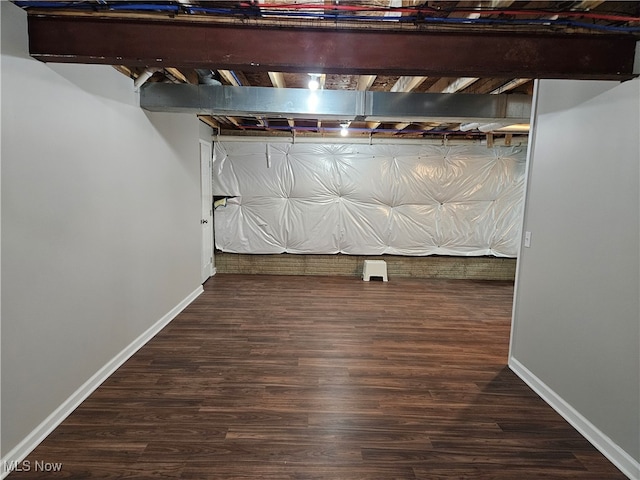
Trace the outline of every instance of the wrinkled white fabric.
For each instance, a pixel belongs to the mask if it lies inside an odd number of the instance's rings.
[[[262,254],[267,253],[327,254],[338,253],[365,255],[394,254],[401,255],[516,256],[519,240],[523,198],[526,148],[512,147],[408,145],[398,144],[383,145],[244,142],[240,141],[216,142],[214,150],[213,195],[234,197],[214,211],[216,248],[226,252]]]

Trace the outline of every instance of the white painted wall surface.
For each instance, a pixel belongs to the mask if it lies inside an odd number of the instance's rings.
[[[640,79],[624,83],[544,80],[538,83],[536,126],[532,146],[523,231],[531,231],[531,247],[521,249],[518,268],[510,365],[537,387],[552,405],[573,419],[574,423],[632,478],[640,477],[640,350]]]
[[[200,203],[199,136],[210,137],[195,116],[175,114],[150,114],[138,109],[132,81],[108,66],[44,64],[27,57],[26,13],[7,2],[1,2],[2,21],[2,362],[2,457],[6,455],[84,383],[137,338],[200,288]]]

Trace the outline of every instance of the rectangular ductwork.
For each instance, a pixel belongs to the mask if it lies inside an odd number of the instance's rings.
[[[301,118],[333,120],[351,119],[364,113],[364,92],[340,90],[321,90],[313,92],[306,89],[255,87],[210,86],[206,85],[168,84],[148,84],[141,92],[140,101],[141,107],[146,110],[244,117],[264,117]]]
[[[515,123],[529,121],[531,106],[531,97],[527,95],[454,94],[432,93],[417,93],[367,92],[367,99],[365,103],[367,120],[383,122],[387,121],[420,122],[435,119],[441,122],[453,122],[503,119]]]
[[[470,94],[408,93],[338,90],[325,90],[313,91],[305,89],[284,88],[220,86],[152,83],[141,88],[140,102],[141,108],[152,111],[177,112],[219,116],[289,118],[333,120],[425,122],[435,120],[442,122],[451,121],[466,121],[487,122],[499,120],[512,123],[529,122],[531,107],[531,97],[527,95],[512,94],[508,95]]]

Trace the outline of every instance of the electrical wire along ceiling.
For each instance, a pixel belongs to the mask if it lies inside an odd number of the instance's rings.
[[[626,80],[638,74],[634,61],[640,32],[640,2],[600,1],[437,1],[399,0],[357,1],[181,1],[135,2],[88,1],[14,2],[29,12],[30,54],[41,61],[110,64],[132,79],[141,91],[160,83],[166,85],[149,109],[178,110],[188,108],[221,133],[238,135],[407,137],[504,138],[508,143],[515,136],[528,134],[527,119],[506,116],[499,112],[456,116],[458,107],[473,105],[475,96],[531,95],[534,78],[556,78]],[[210,100],[223,94],[212,91],[218,86],[236,89],[233,98],[254,99],[255,109],[232,106],[226,110]],[[288,111],[277,110],[269,99],[294,103],[304,94],[308,104],[315,97],[320,114],[298,105]],[[431,108],[446,100],[451,105],[459,105],[446,116]],[[347,92],[344,102],[355,102],[355,108],[347,114],[340,111],[340,92]],[[184,105],[185,95],[204,97],[201,103]],[[187,94],[170,86],[190,86],[198,92]],[[420,114],[397,107],[412,105]],[[368,111],[375,104],[389,110]],[[336,111],[329,112],[325,98]]]

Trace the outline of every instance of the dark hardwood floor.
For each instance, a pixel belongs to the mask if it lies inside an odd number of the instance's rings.
[[[9,479],[38,478],[121,478],[354,480],[463,479],[625,479],[623,475],[507,368],[507,360],[513,285],[505,282],[392,278],[389,283],[363,281],[354,277],[303,277],[218,275],[205,284],[205,293],[109,378],[28,457],[32,471],[11,473]],[[60,473],[34,471],[35,461],[62,463]]]

